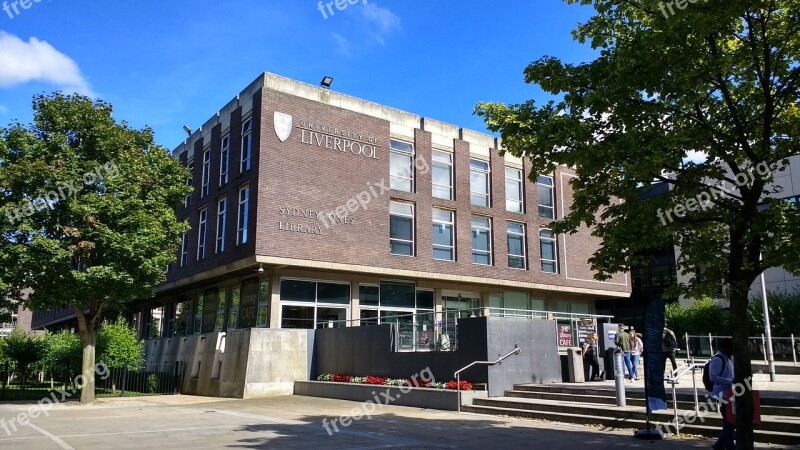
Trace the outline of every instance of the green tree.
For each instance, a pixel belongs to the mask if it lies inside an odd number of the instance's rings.
[[[787,337],[791,335],[800,336],[800,288],[796,288],[793,292],[779,291],[768,292],[768,306],[769,310],[772,335],[776,337]],[[748,311],[750,326],[750,332],[752,336],[758,336],[763,333],[765,329],[764,325],[763,306],[761,295],[751,299]]]
[[[44,354],[44,346],[42,340],[34,336],[28,335],[21,330],[17,329],[4,338],[4,353],[6,357],[10,362],[14,371],[20,379],[22,385],[26,385],[30,374],[34,365],[39,362]]]
[[[67,330],[62,330],[56,333],[46,333],[42,338],[44,346],[44,353],[42,361],[42,369],[49,373],[51,377],[51,389],[53,386],[53,379],[56,378],[66,384],[71,376],[79,371],[81,367],[82,351],[82,347],[80,337]]]
[[[714,0],[685,3],[683,10],[659,0],[565,0],[594,7],[596,14],[574,31],[573,37],[597,50],[597,59],[576,65],[552,57],[543,57],[525,68],[525,79],[556,99],[538,106],[533,100],[519,105],[482,104],[475,107],[492,131],[499,131],[508,153],[532,159],[532,176],[552,171],[556,164],[574,168],[578,178],[571,180],[574,203],[553,229],[559,233],[572,232],[585,224],[603,243],[590,261],[601,280],[643,262],[635,255],[672,244],[682,248],[678,263],[680,272],[692,276],[701,268],[703,277],[695,276],[675,290],[694,297],[715,292],[722,281],[730,300],[735,356],[735,382],[741,383],[752,375],[747,323],[748,291],[751,284],[766,267],[783,267],[797,274],[800,270],[796,244],[800,236],[800,209],[778,200],[780,194],[767,188],[779,163],[800,152],[800,31],[797,0]],[[749,387],[737,402],[737,446],[753,448],[753,407]],[[641,189],[656,180],[669,184],[671,190],[655,198],[641,198]],[[687,157],[697,151],[706,156],[703,163],[693,162]]]
[[[85,381],[81,394],[81,403],[91,403],[94,399],[97,332],[105,311],[120,311],[131,301],[152,296],[152,286],[165,280],[165,267],[174,261],[181,235],[189,226],[176,220],[174,209],[192,189],[184,186],[189,174],[165,149],[154,144],[151,129],[136,130],[113,119],[111,105],[81,96],[67,96],[57,93],[49,96],[36,96],[33,101],[34,123],[26,126],[16,123],[0,132],[0,206],[4,207],[6,219],[2,228],[5,238],[0,246],[0,264],[9,284],[17,291],[27,287],[34,290],[24,302],[31,309],[71,308],[76,313],[82,345],[82,374]]]
[[[130,371],[140,371],[144,364],[144,341],[139,340],[135,329],[130,326],[124,318],[120,317],[114,322],[104,321],[98,335],[98,361],[103,363],[110,369],[126,369]],[[112,380],[112,392],[116,391],[117,380],[115,376]]]

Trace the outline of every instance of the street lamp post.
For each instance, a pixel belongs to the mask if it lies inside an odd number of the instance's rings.
[[[764,271],[762,271],[760,275],[760,279],[762,295],[762,305],[764,320],[766,343],[764,350],[766,354],[768,362],[768,368],[771,382],[776,382],[776,376],[772,340],[767,295],[765,283]]]

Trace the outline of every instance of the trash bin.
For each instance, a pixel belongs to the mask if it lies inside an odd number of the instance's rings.
[[[614,348],[610,348],[605,351],[603,362],[604,378],[606,380],[614,380]]]
[[[568,374],[567,376],[568,382],[575,383],[585,383],[584,371],[584,367],[582,353],[582,349],[578,347],[572,347],[567,349],[567,362]]]

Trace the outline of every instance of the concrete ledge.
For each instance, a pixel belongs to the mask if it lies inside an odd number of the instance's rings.
[[[451,390],[389,386],[384,386],[318,381],[297,381],[294,385],[294,394],[298,395],[346,400],[362,402],[371,401],[375,403],[391,404],[392,405],[452,411],[458,410],[458,392]],[[488,398],[488,391],[461,391],[461,397],[462,405],[472,404],[474,398]],[[387,396],[393,399],[389,400]]]

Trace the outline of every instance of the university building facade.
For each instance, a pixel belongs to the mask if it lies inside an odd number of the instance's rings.
[[[193,192],[177,210],[178,219],[188,221],[192,229],[183,236],[177,262],[169,267],[167,281],[155,289],[155,300],[141,305],[135,319],[143,337],[153,339],[250,329],[312,329],[393,323],[423,332],[440,328],[443,317],[514,316],[560,319],[594,314],[597,299],[627,298],[631,291],[626,273],[603,282],[594,280],[587,260],[601,243],[585,229],[570,235],[554,235],[549,222],[562,217],[572,204],[572,171],[564,167],[529,181],[529,161],[500,153],[502,142],[486,135],[274,75],[266,72],[188,138],[172,154],[191,169]]]

